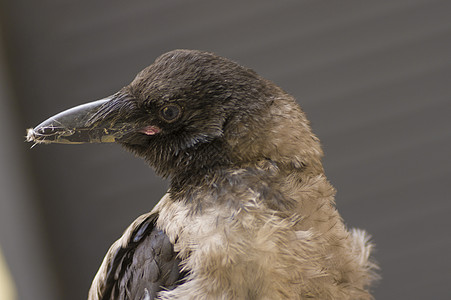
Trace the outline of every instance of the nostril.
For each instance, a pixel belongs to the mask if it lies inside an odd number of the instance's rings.
[[[61,128],[53,126],[46,126],[44,127],[36,128],[35,131],[38,134],[44,135],[53,134],[57,132],[57,131],[61,131]]]
[[[43,134],[48,134],[53,132],[53,128],[45,127],[44,128],[40,128],[36,130],[38,132],[36,133]]]

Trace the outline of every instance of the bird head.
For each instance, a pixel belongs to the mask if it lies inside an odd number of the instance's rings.
[[[319,161],[322,153],[317,139],[311,132],[307,119],[293,98],[275,85],[259,76],[255,72],[229,60],[210,53],[192,50],[175,50],[162,55],[151,65],[140,72],[130,84],[107,98],[78,106],[62,112],[48,119],[27,132],[27,140],[36,143],[96,143],[117,142],[135,154],[147,160],[162,177],[175,177],[181,174],[188,178],[192,174],[202,174],[218,168],[256,163],[262,160],[271,160],[278,163],[292,164],[295,168],[311,164],[318,172],[322,170]]]

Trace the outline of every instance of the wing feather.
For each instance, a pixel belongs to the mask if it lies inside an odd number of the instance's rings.
[[[162,290],[169,290],[174,288],[182,282],[186,274],[180,270],[180,261],[167,235],[161,230],[155,226],[157,214],[149,214],[140,217],[128,228],[124,234],[109,250],[95,278],[91,287],[89,299],[92,300],[144,300],[148,300],[156,298],[158,292]]]

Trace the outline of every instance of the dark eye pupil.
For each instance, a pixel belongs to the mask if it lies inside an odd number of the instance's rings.
[[[178,116],[180,112],[180,110],[178,106],[174,105],[170,105],[165,107],[161,110],[161,114],[163,118],[167,121],[171,121],[175,120]]]

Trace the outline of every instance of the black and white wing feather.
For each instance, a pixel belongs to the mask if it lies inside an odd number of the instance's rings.
[[[169,290],[174,288],[182,282],[185,275],[180,269],[180,262],[167,235],[154,225],[158,215],[149,213],[141,216],[131,224],[122,237],[111,246],[92,284],[89,294],[88,300],[148,300],[156,298],[158,292],[162,290]]]

